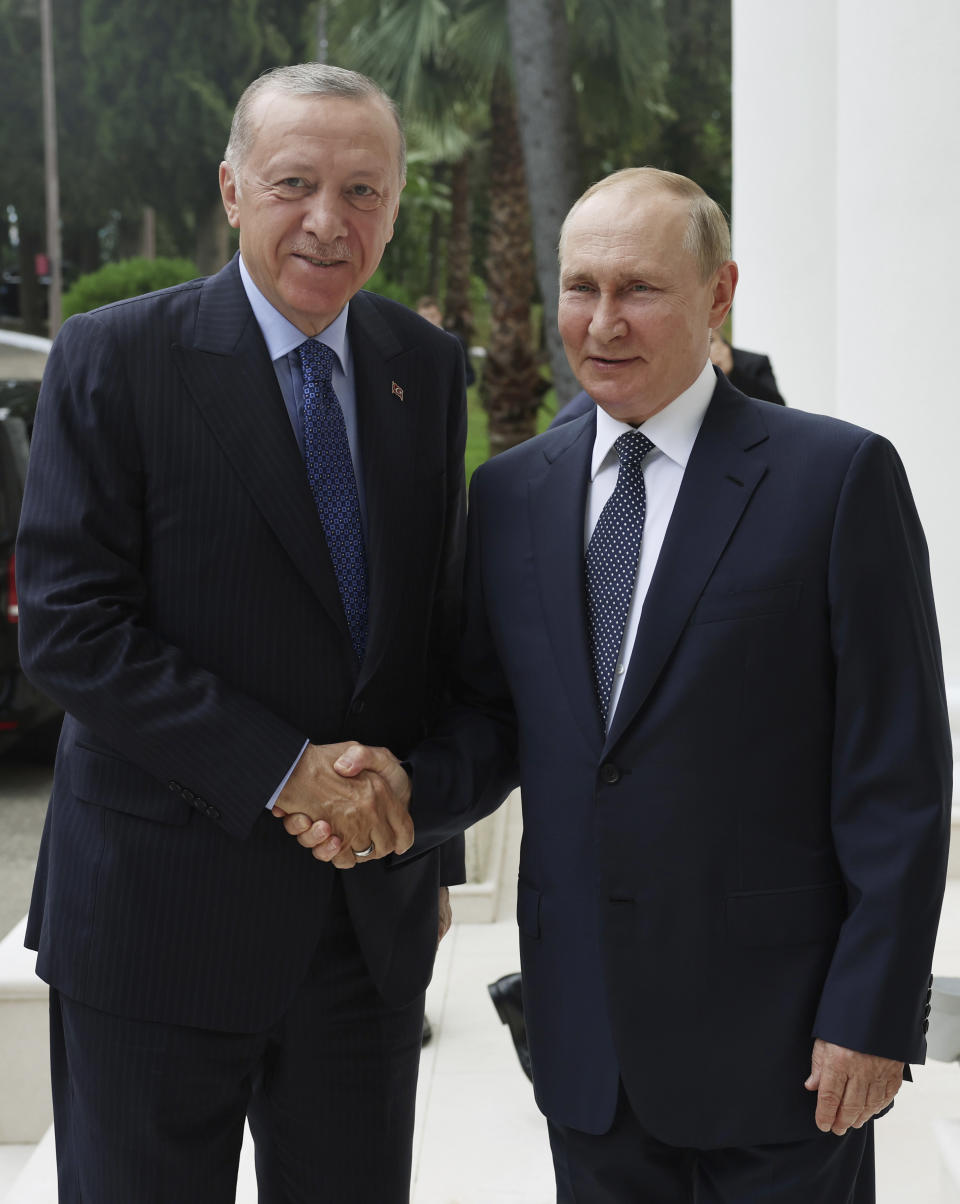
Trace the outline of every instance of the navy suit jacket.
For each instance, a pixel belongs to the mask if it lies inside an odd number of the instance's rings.
[[[925,1004],[946,865],[952,760],[925,542],[897,454],[885,439],[843,422],[750,400],[720,377],[692,453],[644,607],[622,694],[609,731],[603,731],[592,684],[584,605],[583,552],[585,500],[595,428],[593,411],[491,460],[473,476],[468,532],[467,609],[460,706],[414,757],[413,815],[419,834],[443,835],[487,808],[519,776],[524,818],[518,901],[525,1009],[538,1103],[552,1120],[592,1133],[605,1132],[613,1119],[620,1075],[643,1126],[667,1143],[707,1148],[784,1142],[814,1136],[815,1097],[804,1090],[814,1037],[905,1062],[923,1060]]]
[[[349,314],[368,514],[369,642],[358,673],[323,531],[279,386],[234,261],[216,276],[117,304],[66,322],[51,352],[38,408],[17,554],[22,655],[28,674],[67,710],[26,936],[43,978],[71,997],[116,1014],[231,1031],[262,1030],[284,1011],[314,952],[336,870],[312,859],[264,808],[306,739],[322,744],[351,738],[406,751],[437,713],[456,635],[462,562],[465,414],[462,357],[456,341],[401,306],[364,292],[353,297]],[[436,943],[439,854],[390,868],[378,862],[343,877],[348,906],[372,975],[388,1000],[413,998],[429,980]]]

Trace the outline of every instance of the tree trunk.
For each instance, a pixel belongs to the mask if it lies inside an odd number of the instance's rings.
[[[489,439],[491,456],[519,443],[536,433],[536,420],[541,398],[548,386],[541,376],[531,338],[531,302],[534,289],[533,261],[530,238],[530,216],[513,94],[507,72],[501,69],[494,80],[491,99],[490,226],[486,268],[491,310],[491,335],[481,383],[481,396],[489,417]]]
[[[140,253],[142,257],[151,260],[156,259],[156,211],[153,207],[144,205],[142,209],[141,218],[141,242]]]
[[[220,198],[216,202],[197,214],[195,241],[195,262],[200,275],[210,275],[222,268],[229,258],[229,228]]]
[[[568,57],[567,20],[563,0],[508,0],[507,9],[520,139],[522,145],[532,220],[537,278],[543,302],[543,317],[549,361],[559,408],[580,389],[564,353],[557,326],[558,281],[557,248],[561,224],[579,190],[577,120]]]
[[[447,249],[446,292],[444,310],[444,324],[446,328],[461,336],[469,343],[473,336],[474,326],[470,292],[470,283],[472,252],[470,224],[470,157],[468,153],[450,168],[451,208]]]

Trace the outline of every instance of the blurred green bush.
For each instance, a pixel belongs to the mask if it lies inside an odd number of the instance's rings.
[[[79,277],[64,295],[62,303],[63,318],[88,311],[109,303],[160,289],[192,279],[198,275],[195,265],[188,260],[180,258],[160,258],[150,259],[140,257],[107,264],[95,272]]]

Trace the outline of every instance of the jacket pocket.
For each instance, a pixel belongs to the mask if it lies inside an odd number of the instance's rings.
[[[802,591],[802,582],[789,582],[767,587],[707,593],[701,599],[691,617],[690,624],[697,624],[747,618],[790,611],[797,607]]]
[[[746,947],[769,947],[823,942],[834,938],[846,914],[846,891],[842,881],[828,884],[786,889],[736,893],[727,897],[727,931],[732,942]]]
[[[167,825],[184,825],[191,819],[192,809],[183,799],[133,763],[119,756],[103,753],[77,743],[70,752],[70,780],[73,794],[82,801]]]
[[[521,879],[518,883],[517,906],[517,920],[520,931],[528,937],[536,939],[540,938],[540,915],[541,893],[536,889]]]

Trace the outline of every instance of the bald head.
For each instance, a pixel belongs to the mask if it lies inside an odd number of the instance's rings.
[[[562,266],[567,231],[571,220],[590,198],[609,191],[620,193],[628,202],[632,198],[639,202],[656,194],[675,198],[686,206],[687,224],[683,238],[683,247],[696,258],[701,280],[706,281],[731,257],[730,233],[726,218],[720,206],[707,195],[701,187],[688,177],[651,167],[639,167],[618,171],[591,185],[573,205],[562,226],[559,243],[559,258]]]

